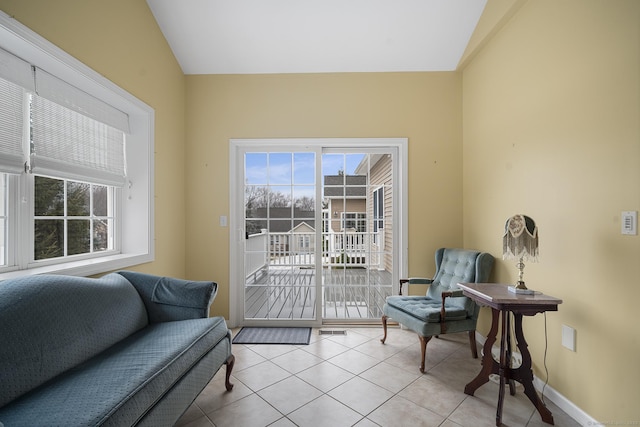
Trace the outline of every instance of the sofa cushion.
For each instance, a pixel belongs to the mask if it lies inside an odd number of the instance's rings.
[[[231,351],[228,329],[222,317],[207,318],[152,324],[90,360],[63,374],[54,380],[31,392],[0,410],[0,419],[8,426],[19,426],[50,425],[133,425],[187,372],[206,354],[225,338],[227,343],[221,343],[218,360],[225,361]]]
[[[46,275],[32,276],[3,281],[0,287],[0,383],[0,407],[41,384],[93,357],[147,325],[148,319],[144,305],[134,287],[121,275],[111,274],[99,279],[90,279],[66,276]]]
[[[391,296],[387,297],[386,304],[399,310],[421,321],[428,323],[439,323],[441,320],[441,299],[437,300],[427,297],[405,296]],[[445,319],[448,321],[461,320],[468,317],[466,309],[456,304],[445,304]]]

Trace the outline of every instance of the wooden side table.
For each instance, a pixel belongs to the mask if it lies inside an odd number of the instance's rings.
[[[513,293],[508,290],[508,285],[492,283],[459,283],[458,285],[465,295],[482,305],[491,307],[492,313],[492,324],[485,343],[481,371],[474,379],[465,386],[465,394],[472,395],[482,385],[489,381],[489,375],[498,374],[500,378],[500,385],[496,416],[496,427],[501,425],[505,388],[505,384],[509,382],[511,395],[515,394],[514,381],[520,382],[524,387],[524,392],[539,412],[544,422],[554,424],[553,417],[538,395],[533,385],[533,372],[531,368],[531,357],[522,330],[522,316],[530,316],[547,311],[556,311],[563,300],[540,293],[530,295]],[[515,368],[511,368],[511,352],[510,319],[509,313],[513,313],[514,320],[516,344],[522,356],[522,362],[520,366]],[[500,352],[500,361],[496,362],[492,355],[492,348],[495,343],[499,325],[501,329]]]

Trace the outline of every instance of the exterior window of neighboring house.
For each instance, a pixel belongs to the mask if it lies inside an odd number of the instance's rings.
[[[378,243],[378,234],[384,227],[384,187],[380,187],[373,191],[373,230],[374,234],[373,239],[374,243]]]
[[[298,245],[300,249],[303,249],[308,250],[310,247],[310,236],[306,235],[304,236],[299,236],[298,239]]]
[[[342,229],[344,230],[351,229],[357,232],[366,232],[366,213],[358,212],[343,212],[341,216],[342,218]]]
[[[153,152],[153,110],[54,46],[34,35],[20,24],[0,15],[0,186],[0,278],[19,276],[25,271],[87,275],[118,269],[153,260],[153,228],[152,191],[153,171],[150,160]],[[52,64],[64,64],[68,67],[55,68],[60,75],[49,74],[45,69]],[[4,49],[3,42],[11,42],[12,53]],[[127,160],[136,167],[128,171]],[[13,41],[16,33],[23,35]]]
[[[288,236],[275,234],[276,235],[271,235],[271,242],[272,250],[276,252],[283,252],[288,250]]]

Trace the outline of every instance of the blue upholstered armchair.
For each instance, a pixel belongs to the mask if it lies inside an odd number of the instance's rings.
[[[441,248],[436,251],[435,258],[436,272],[433,279],[415,278],[400,280],[400,295],[388,297],[383,308],[382,322],[385,336],[380,340],[385,343],[387,336],[387,320],[390,318],[418,334],[421,346],[421,357],[420,372],[425,373],[425,359],[427,343],[432,337],[447,333],[468,332],[473,357],[477,358],[475,335],[476,325],[480,307],[472,300],[464,296],[456,283],[487,282],[493,266],[494,258],[491,254],[470,250]],[[403,283],[412,284],[430,284],[426,296],[402,296],[402,287]]]

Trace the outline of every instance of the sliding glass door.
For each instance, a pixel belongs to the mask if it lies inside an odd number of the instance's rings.
[[[232,140],[234,176],[230,191],[235,195],[231,217],[234,229],[231,240],[233,289],[237,322],[243,325],[256,324],[265,325],[280,324],[317,326],[323,323],[356,323],[379,322],[385,297],[391,294],[399,276],[401,227],[398,194],[401,194],[397,163],[400,150],[397,146],[380,146],[377,140],[310,140],[316,143],[292,144],[287,140]]]

